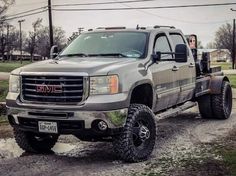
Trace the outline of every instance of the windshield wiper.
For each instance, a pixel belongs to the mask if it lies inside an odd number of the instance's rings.
[[[88,57],[88,55],[83,53],[74,53],[76,54],[71,54],[59,55],[59,57],[72,57],[76,56],[81,57]]]
[[[89,54],[87,55],[91,57],[96,56],[110,56],[123,57],[129,57],[121,53],[102,53],[100,54]]]

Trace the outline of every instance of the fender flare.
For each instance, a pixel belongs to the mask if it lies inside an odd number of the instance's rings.
[[[154,88],[153,83],[150,79],[143,79],[145,80],[141,80],[134,83],[131,87],[129,91],[128,97],[129,103],[131,100],[131,96],[133,92],[134,89],[138,86],[145,84],[149,84],[152,88],[153,100],[152,105],[152,109],[155,105],[156,99]]]
[[[210,91],[210,94],[220,94],[221,92],[221,85],[223,84],[223,80],[224,81],[230,82],[227,76],[214,76],[212,77],[211,78],[209,87]]]

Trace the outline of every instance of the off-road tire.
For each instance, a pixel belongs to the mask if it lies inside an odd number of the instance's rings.
[[[214,118],[219,119],[228,119],[230,116],[232,109],[232,90],[229,82],[225,81],[223,81],[221,88],[221,92],[220,94],[216,94],[212,95],[212,109],[214,116]]]
[[[14,127],[14,136],[16,141],[20,148],[21,148],[27,152],[36,153],[49,153],[51,152],[51,148],[54,146],[58,139],[58,135],[44,134],[38,134],[30,132],[23,131],[19,129],[16,127]]]
[[[129,106],[128,114],[125,126],[123,128],[121,133],[113,138],[113,145],[115,153],[117,154],[119,158],[127,162],[137,162],[147,160],[150,155],[152,152],[155,145],[156,133],[156,127],[155,122],[154,115],[151,109],[148,107],[144,105],[140,104],[131,104],[130,108]],[[136,143],[134,139],[134,130],[138,128],[135,125],[139,122],[143,122],[141,123],[145,124],[149,131],[150,137],[145,140],[140,146],[134,146],[138,144]]]
[[[211,95],[205,95],[201,97],[199,97],[197,101],[198,101],[199,112],[200,112],[202,118],[206,119],[210,119],[214,118],[214,116],[212,110],[212,102]]]

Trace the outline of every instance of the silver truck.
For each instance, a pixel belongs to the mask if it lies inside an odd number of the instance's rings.
[[[155,144],[156,136],[156,125],[155,118],[171,116],[175,115],[198,104],[202,118],[226,119],[230,117],[232,106],[232,90],[228,79],[218,67],[209,68],[209,58],[204,55],[200,63],[196,57],[196,36],[192,35],[185,37],[180,30],[166,26],[155,26],[150,28],[140,27],[129,29],[122,27],[113,27],[91,30],[80,35],[60,53],[56,53],[57,49],[54,45],[51,50],[51,59],[31,64],[12,71],[9,82],[9,91],[6,102],[8,110],[8,119],[13,128],[16,141],[21,148],[27,152],[46,153],[50,151],[61,134],[72,134],[84,141],[107,141],[113,143],[115,153],[124,161],[135,162],[146,160],[152,152]]]

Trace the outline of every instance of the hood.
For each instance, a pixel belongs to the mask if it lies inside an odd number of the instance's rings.
[[[58,60],[48,60],[42,61],[27,65],[13,71],[12,74],[19,74],[22,72],[81,72],[86,73],[89,75],[104,75],[108,74],[108,72],[116,68],[133,63],[141,59],[129,58],[121,58],[99,57],[73,57],[67,58],[62,58]]]

